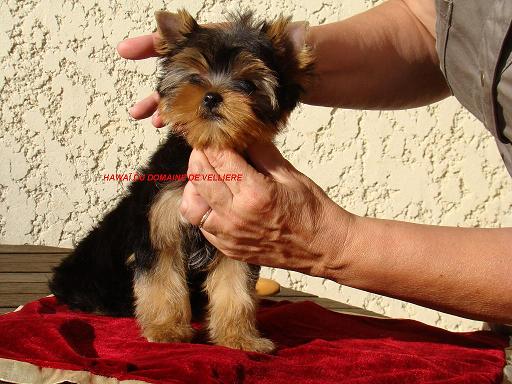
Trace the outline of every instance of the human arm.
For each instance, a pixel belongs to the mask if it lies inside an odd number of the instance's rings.
[[[380,5],[342,21],[311,27],[304,40],[313,47],[316,60],[315,75],[312,85],[308,88],[303,101],[310,104],[361,109],[397,109],[421,106],[443,99],[449,95],[449,91],[441,71],[435,45],[435,0],[390,0]]]
[[[342,254],[333,249],[329,250],[331,257],[327,257],[322,265],[323,270],[320,274],[346,285],[396,298],[464,317],[493,322],[512,323],[512,228],[468,228],[436,226],[360,217],[355,216]]]
[[[404,300],[465,317],[496,322],[512,322],[512,259],[511,250],[512,228],[493,229],[440,227],[360,217],[348,212],[331,201],[325,193],[308,178],[293,168],[271,144],[258,144],[248,151],[257,171],[236,153],[229,151],[194,151],[189,162],[189,173],[243,173],[243,181],[227,183],[196,180],[186,185],[181,212],[191,223],[197,225],[209,205],[214,209],[204,224],[203,232],[207,239],[227,256],[256,264],[289,269],[330,279],[341,284]]]

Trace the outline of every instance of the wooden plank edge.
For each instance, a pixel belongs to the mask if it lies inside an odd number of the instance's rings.
[[[0,253],[55,253],[70,254],[73,250],[72,248],[56,247],[52,246],[32,245],[26,244],[22,245],[8,244],[0,244]]]
[[[0,307],[0,315],[3,314],[15,311],[18,307]]]

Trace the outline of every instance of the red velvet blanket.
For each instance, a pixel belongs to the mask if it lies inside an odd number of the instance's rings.
[[[150,343],[140,337],[134,318],[115,318],[72,312],[49,297],[26,305],[21,311],[0,316],[0,359],[24,361],[38,366],[91,372],[97,375],[156,383],[255,383],[284,384],[299,383],[450,383],[500,383],[505,362],[504,349],[507,345],[506,339],[489,332],[453,333],[408,320],[379,319],[339,314],[326,310],[311,302],[291,303],[287,302],[275,303],[265,301],[259,313],[259,328],[278,345],[278,350],[272,355],[249,353],[206,344]]]

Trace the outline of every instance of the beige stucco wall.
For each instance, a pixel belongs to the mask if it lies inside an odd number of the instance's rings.
[[[164,134],[145,122],[135,122],[128,117],[127,108],[153,88],[154,60],[131,62],[118,58],[114,46],[123,38],[148,32],[154,28],[153,11],[162,8],[175,9],[183,5],[200,20],[216,21],[227,10],[236,8],[239,2],[218,0],[140,1],[119,2],[103,0],[69,1],[8,0],[0,4],[0,243],[27,243],[70,246],[84,235],[116,201],[127,185],[103,181],[102,174],[131,172],[148,157]],[[396,112],[371,112],[312,107],[302,107],[294,114],[288,131],[279,138],[279,147],[287,158],[328,192],[333,199],[350,211],[363,215],[433,224],[494,227],[512,225],[512,185],[492,140],[482,126],[452,98],[430,107]],[[457,318],[398,301],[340,286],[332,282],[288,272],[267,270],[263,274],[273,276],[282,284],[367,308],[390,316],[409,317],[451,329],[474,329],[479,323]],[[364,10],[377,2],[358,0],[349,1],[289,0],[278,2],[257,0],[250,4],[262,15],[274,16],[281,12],[317,24],[336,20]]]

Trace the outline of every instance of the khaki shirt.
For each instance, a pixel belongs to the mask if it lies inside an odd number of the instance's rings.
[[[436,0],[437,20],[436,19],[437,48],[441,69],[454,96],[473,114],[482,122],[495,138],[497,145],[508,171],[512,175],[512,61],[511,53],[512,47],[512,0]]]

